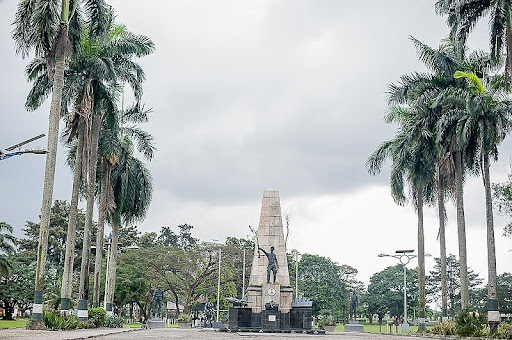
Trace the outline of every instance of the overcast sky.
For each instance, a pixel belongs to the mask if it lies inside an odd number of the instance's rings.
[[[384,123],[387,85],[406,73],[424,70],[408,37],[413,36],[435,47],[448,32],[443,19],[434,14],[434,0],[402,0],[362,2],[336,0],[180,1],[138,1],[110,0],[117,13],[117,21],[126,25],[130,31],[150,37],[156,44],[156,53],[140,60],[146,73],[144,103],[153,109],[152,120],[143,127],[155,137],[158,151],[149,166],[154,180],[154,196],[147,218],[138,224],[140,231],[159,231],[162,226],[193,225],[195,236],[205,240],[223,240],[228,236],[245,237],[250,233],[248,225],[257,226],[263,189],[272,188],[280,190],[282,208],[291,212],[291,229],[288,248],[329,257],[338,263],[351,265],[359,270],[359,279],[367,282],[372,274],[396,263],[395,259],[377,258],[378,253],[390,253],[403,248],[417,249],[416,218],[413,208],[396,206],[389,195],[388,168],[374,178],[365,171],[365,161],[381,141],[392,137],[395,128]],[[24,103],[29,87],[23,73],[27,62],[15,54],[11,33],[17,0],[5,0],[0,5],[1,120],[0,149],[48,130],[48,103],[35,112],[26,112]],[[26,220],[39,221],[44,170],[44,156],[24,155],[0,163],[0,220],[12,224],[19,237]],[[487,277],[484,194],[481,178],[467,180],[465,195],[468,265],[483,277]],[[510,252],[512,240],[500,236],[507,219],[496,215],[497,272],[512,271]],[[54,199],[71,200],[71,172],[64,164],[65,147],[59,148]],[[426,252],[438,257],[436,209],[431,207],[425,214]],[[501,148],[501,161],[492,166],[492,182],[498,182],[507,179],[512,143],[507,140]],[[453,203],[449,203],[447,234],[448,252],[458,255]],[[470,40],[472,48],[487,48],[487,25],[484,21]],[[46,146],[46,137],[29,146]],[[434,262],[432,258],[426,261],[428,271]]]

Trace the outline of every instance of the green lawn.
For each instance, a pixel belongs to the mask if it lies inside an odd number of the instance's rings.
[[[361,323],[363,326],[364,332],[371,333],[379,333],[381,329],[381,333],[389,333],[389,327],[387,327],[387,329],[385,324],[382,325],[382,328],[380,329],[378,324],[376,323],[368,324],[370,323]],[[339,332],[344,331],[344,325],[340,324],[339,323],[335,329],[334,330]],[[417,332],[418,327],[414,325],[410,325],[410,327],[409,332],[413,333]],[[396,329],[393,325],[393,333],[395,333]],[[431,327],[427,327],[428,330]],[[399,329],[400,331],[400,326]]]
[[[28,321],[28,319],[24,318],[18,318],[17,320],[11,321],[4,320],[0,320],[0,328],[24,328],[26,325]]]

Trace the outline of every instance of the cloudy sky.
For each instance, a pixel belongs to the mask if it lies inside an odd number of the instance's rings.
[[[150,0],[141,5],[140,1],[115,0],[110,2],[116,10],[118,23],[125,23],[131,32],[147,35],[156,43],[156,52],[140,61],[146,73],[144,103],[153,109],[152,120],[143,127],[156,138],[158,151],[150,167],[154,180],[154,197],[147,218],[137,226],[143,231],[159,231],[162,226],[174,227],[183,223],[193,224],[196,236],[204,240],[223,240],[228,236],[245,237],[258,222],[263,189],[272,188],[280,190],[282,207],[291,213],[291,229],[288,248],[329,257],[338,263],[351,265],[359,270],[359,279],[367,282],[372,274],[396,262],[376,255],[404,248],[416,249],[416,220],[413,208],[395,206],[389,193],[387,168],[377,177],[368,176],[364,165],[367,158],[380,142],[391,137],[395,129],[383,122],[387,85],[406,73],[423,69],[408,38],[411,35],[434,47],[448,33],[443,19],[434,14],[434,0],[404,0],[359,2],[337,0],[179,1]],[[0,147],[4,148],[19,141],[47,131],[48,104],[34,112],[26,112],[24,102],[29,86],[23,74],[27,61],[16,55],[10,33],[17,0],[6,0],[0,4],[1,120]],[[0,162],[0,220],[11,223],[19,236],[26,220],[37,221],[40,209],[44,169],[44,156],[25,155]],[[487,276],[483,185],[480,177],[467,180],[465,199],[469,266],[483,277]],[[510,255],[512,240],[501,236],[506,217],[496,216],[496,242],[499,273],[512,270]],[[71,193],[71,173],[64,163],[65,148],[61,147],[58,157],[54,198],[69,200]],[[436,210],[432,207],[425,215],[426,252],[438,257]],[[501,160],[492,167],[492,181],[497,182],[506,180],[512,149],[512,143],[506,140],[501,149]],[[457,254],[455,211],[449,203],[447,236],[448,252]],[[469,41],[474,48],[488,48],[485,21]],[[30,145],[46,146],[46,137]],[[433,259],[427,259],[427,270],[433,265]]]

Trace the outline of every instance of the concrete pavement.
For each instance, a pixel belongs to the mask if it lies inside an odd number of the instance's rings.
[[[182,340],[187,340],[191,339],[200,340],[248,340],[252,339],[263,340],[274,340],[309,339],[314,340],[318,339],[341,340],[361,340],[365,339],[374,340],[390,340],[394,339],[407,340],[418,340],[419,336],[411,336],[383,334],[340,332],[329,333],[322,335],[312,335],[297,333],[251,333],[247,332],[235,333],[220,332],[208,329],[185,329],[175,328],[153,329],[131,329],[127,328],[115,329],[103,329],[76,330],[68,331],[31,331],[23,329],[0,329],[0,339],[17,340],[64,340],[87,339],[96,338],[108,340],[126,339],[129,340],[161,340],[165,339]]]

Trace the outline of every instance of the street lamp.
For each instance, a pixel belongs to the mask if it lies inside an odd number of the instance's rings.
[[[408,332],[409,326],[407,319],[407,312],[406,289],[406,266],[410,261],[413,257],[414,258],[418,256],[413,254],[414,250],[396,250],[394,255],[383,254],[379,254],[378,257],[393,257],[399,260],[403,266],[404,280],[404,286],[403,290],[404,298],[404,320],[402,326],[402,331]]]
[[[216,316],[216,322],[220,321],[219,320],[220,304],[220,292],[221,272],[221,249],[219,246],[219,255],[218,274],[218,281],[217,292],[217,296],[216,309],[217,307]],[[212,239],[212,241],[216,242],[219,240],[215,239]]]
[[[0,151],[0,160],[3,160],[14,156],[23,154],[27,153],[38,154],[45,154],[49,152],[45,149],[38,147],[33,148],[29,149],[23,149],[22,151],[21,146],[22,146],[36,140],[45,136],[45,134],[42,134],[35,137],[29,139],[5,149],[6,153],[1,150]]]
[[[298,296],[298,263],[300,260],[300,256],[299,252],[295,252],[294,256],[295,264],[295,297],[297,300]]]

